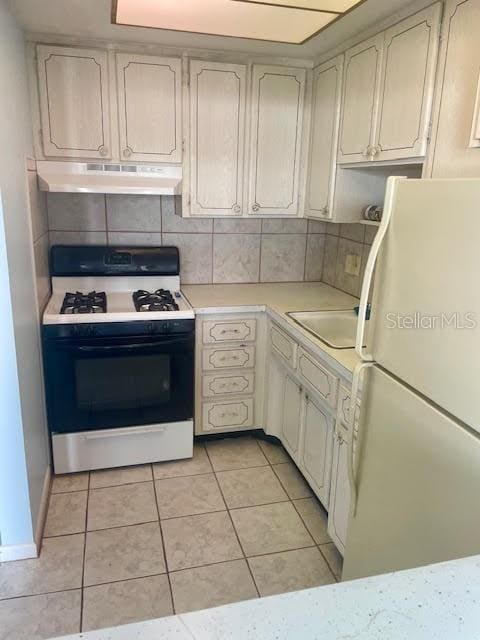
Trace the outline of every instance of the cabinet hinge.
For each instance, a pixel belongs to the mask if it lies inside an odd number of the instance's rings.
[[[185,140],[186,139],[182,139],[182,152],[185,152],[186,147]]]
[[[185,71],[185,85],[188,89],[190,86],[190,75],[189,71]]]
[[[429,143],[431,139],[432,133],[433,123],[434,122],[430,121],[427,132],[427,143]]]

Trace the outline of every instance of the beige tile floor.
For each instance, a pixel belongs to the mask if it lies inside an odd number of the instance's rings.
[[[332,583],[340,578],[341,558],[326,532],[326,514],[282,447],[247,437],[195,444],[194,458],[189,460],[54,477],[41,554],[38,559],[0,564],[0,640],[43,640],[54,636],[111,626]]]

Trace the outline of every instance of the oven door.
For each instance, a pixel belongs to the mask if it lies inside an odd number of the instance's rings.
[[[127,337],[88,339],[59,339],[45,341],[45,366],[49,425],[52,433],[64,433],[181,421],[193,419],[194,333],[148,337]]]

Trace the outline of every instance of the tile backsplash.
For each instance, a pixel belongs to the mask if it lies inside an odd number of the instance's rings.
[[[321,281],[326,223],[303,220],[276,220],[193,219],[180,217],[181,197],[171,197],[83,194],[65,194],[49,193],[47,198],[50,244],[167,245],[179,246],[182,269],[181,277],[184,284],[212,283],[243,283],[294,281]]]
[[[363,273],[370,246],[376,229],[358,224],[336,224],[300,219],[194,219],[181,217],[181,198],[172,196],[144,196],[48,193],[47,201],[50,244],[170,245],[179,246],[182,269],[181,277],[184,284],[322,281],[353,295],[359,295]],[[345,273],[345,259],[348,254],[359,255],[361,262],[361,272],[358,277]]]

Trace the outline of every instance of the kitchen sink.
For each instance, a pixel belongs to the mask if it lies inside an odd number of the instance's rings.
[[[341,310],[339,311],[320,311],[290,312],[286,314],[305,329],[329,346],[336,349],[340,349],[355,348],[357,322],[358,318],[354,310]],[[368,336],[369,321],[366,321],[365,335]]]

